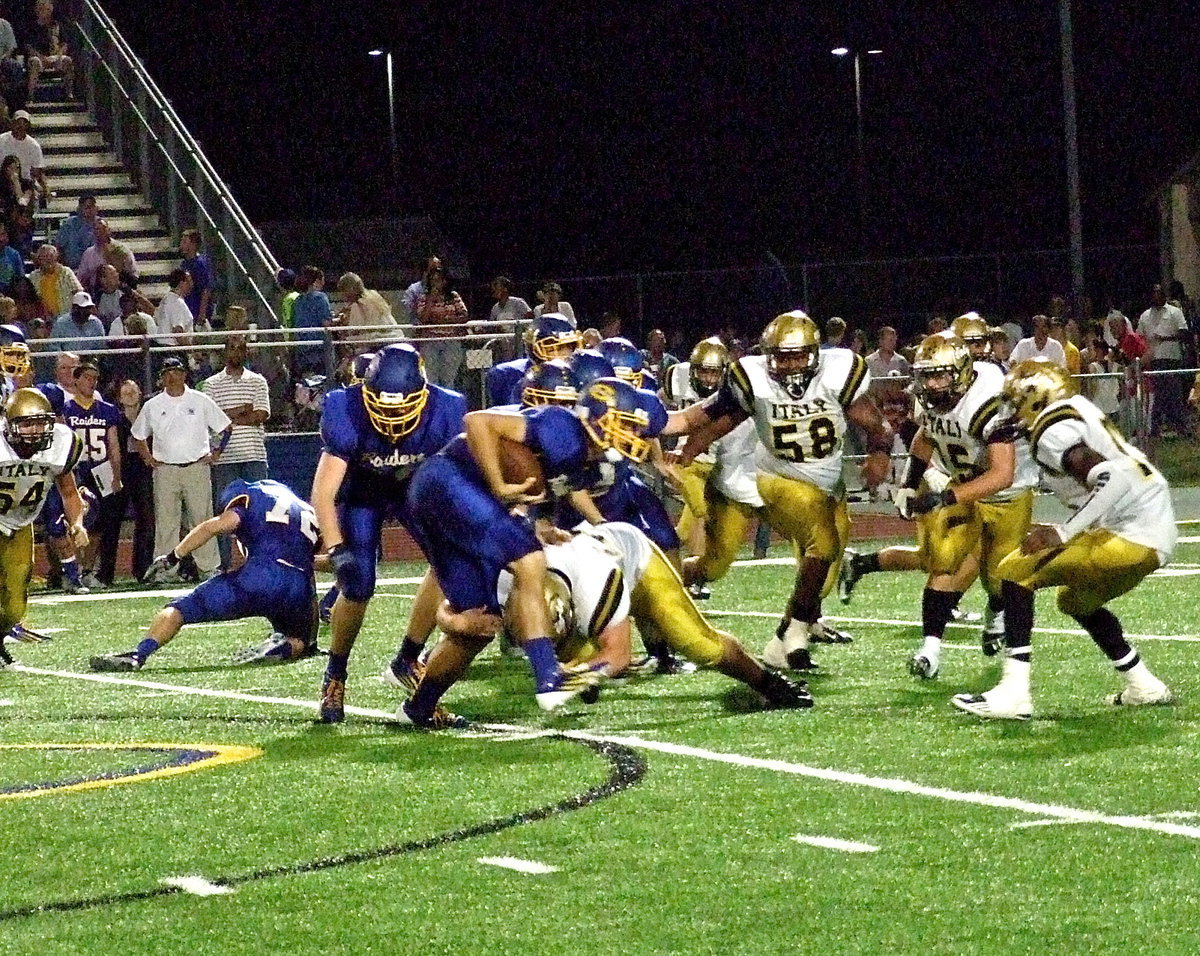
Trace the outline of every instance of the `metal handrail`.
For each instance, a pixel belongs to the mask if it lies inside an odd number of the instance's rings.
[[[122,104],[166,162],[169,176],[182,185],[184,194],[217,237],[230,262],[235,264],[257,301],[257,305],[274,325],[278,325],[278,313],[262,287],[272,285],[279,266],[278,261],[150,75],[111,19],[95,0],[83,0],[84,15],[76,25],[89,52],[94,56],[121,97]],[[138,83],[135,92],[128,89],[100,49],[105,40]],[[137,105],[142,93],[162,118],[172,144],[156,133],[150,117]],[[179,163],[182,155],[194,164],[198,179],[194,187]],[[226,229],[238,232],[249,254],[239,253]],[[95,81],[91,71],[84,71],[89,88],[94,91]],[[213,198],[207,205],[200,191],[211,191]],[[148,183],[142,181],[141,190],[150,199]],[[115,127],[121,120],[114,114],[112,121]],[[94,37],[88,29],[94,25]]]

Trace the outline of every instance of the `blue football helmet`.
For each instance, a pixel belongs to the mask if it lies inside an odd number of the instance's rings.
[[[25,376],[31,371],[30,353],[25,334],[19,326],[13,325],[0,325],[0,372],[6,375],[15,376]]]
[[[221,492],[218,501],[218,511],[223,512],[229,508],[231,504],[239,498],[249,496],[249,485],[244,479],[238,478],[229,482]]]
[[[377,352],[366,371],[361,388],[369,421],[378,433],[394,442],[411,433],[419,423],[429,395],[423,360],[416,348],[408,343],[388,345]]]
[[[369,367],[376,354],[372,351],[355,356],[350,364],[348,384],[352,386],[362,383]]]
[[[587,349],[576,352],[570,359],[570,364],[581,390],[600,378],[612,377],[616,374],[611,362],[596,349]]]
[[[615,463],[623,457],[636,461],[644,461],[650,449],[649,439],[658,434],[652,430],[652,418],[656,417],[649,398],[661,407],[661,402],[651,393],[639,390],[622,379],[611,377],[596,380],[584,389],[574,409],[590,438],[604,451],[608,461]],[[664,409],[658,426],[660,431],[667,421]]]
[[[644,362],[642,354],[632,342],[622,337],[613,337],[601,341],[597,347],[600,352],[612,365],[617,377],[637,387],[641,387]]]
[[[560,313],[551,313],[542,314],[525,332],[525,341],[528,352],[535,362],[543,362],[558,358],[566,359],[578,349],[581,343],[581,336],[570,320]]]
[[[557,359],[531,366],[522,379],[520,388],[521,404],[525,407],[535,407],[549,405],[556,405],[571,408],[577,403],[579,396],[579,388],[577,380],[569,364],[565,360]]]

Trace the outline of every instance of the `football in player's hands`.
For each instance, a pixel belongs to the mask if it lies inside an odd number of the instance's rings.
[[[509,495],[513,500],[530,501],[543,500],[546,494],[546,484],[542,466],[535,454],[523,443],[502,437],[499,441],[499,462],[505,484],[509,486]]]

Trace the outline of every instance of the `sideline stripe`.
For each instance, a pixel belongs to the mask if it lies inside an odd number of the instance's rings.
[[[177,888],[187,893],[202,897],[233,894],[237,891],[232,887],[211,882],[202,877],[196,876],[165,877],[158,882],[165,886]]]
[[[1014,811],[1041,817],[1154,832],[1200,840],[1200,826],[1191,826],[1145,817],[1107,814],[1060,805],[1042,803],[976,791],[965,792],[923,785],[911,781],[808,766],[785,761],[750,757],[630,736],[596,734],[579,731],[546,730],[541,735],[561,737],[601,745],[608,744],[749,768],[766,770],[814,779],[901,794]],[[13,664],[7,670],[23,673],[174,691],[180,694],[223,698],[293,707],[315,712],[318,702],[158,683],[100,674],[85,674],[28,667],[22,664]],[[482,728],[505,734],[530,735],[530,727],[500,724],[480,724]],[[348,706],[346,712],[394,721],[391,712]]]
[[[851,841],[828,837],[801,834],[797,834],[791,838],[795,842],[838,851],[852,853],[866,853],[877,852],[880,848],[874,845],[855,841]]]
[[[505,856],[507,857],[481,857],[476,861],[482,864],[503,868],[530,875],[538,875],[558,872],[560,868],[534,861],[524,860],[519,858]]]
[[[184,588],[166,588],[82,595],[57,594],[30,598],[28,603],[32,605],[53,605],[136,599],[159,598],[164,600],[189,594],[194,589],[195,585]],[[424,577],[395,577],[377,579],[376,586],[418,585]],[[317,581],[318,590],[332,586],[333,580]]]
[[[921,622],[895,619],[883,619],[831,616],[824,616],[825,620],[842,623],[912,627],[921,627]],[[713,610],[704,609],[703,613],[707,617],[738,617],[761,618],[779,621],[779,612],[739,611]],[[1200,643],[1200,636],[1125,634],[1126,639],[1144,641],[1167,641]],[[1086,632],[1080,629],[1033,627],[1034,633],[1073,636],[1087,636]],[[979,631],[979,622],[949,622],[946,627]]]

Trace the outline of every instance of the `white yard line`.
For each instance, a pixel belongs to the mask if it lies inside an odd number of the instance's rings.
[[[185,588],[167,588],[82,595],[74,595],[58,594],[31,598],[28,603],[35,605],[51,605],[137,599],[159,598],[164,600],[189,594],[195,586],[191,585]],[[422,581],[423,577],[395,577],[376,580],[377,586],[415,585]],[[318,581],[318,590],[322,592],[332,585],[331,581]]]
[[[786,761],[752,757],[630,736],[597,734],[579,731],[543,731],[544,735],[556,734],[574,739],[622,745],[638,749],[747,768],[765,770],[835,783],[911,796],[1020,812],[1042,818],[1147,831],[1200,840],[1200,826],[1192,826],[1144,816],[1116,815],[974,791],[960,791],[928,786],[911,781],[802,765]],[[36,668],[14,663],[8,669],[15,672],[147,689],[172,691],[179,694],[218,698],[291,707],[311,711],[316,709],[316,701],[168,684],[105,674],[92,674]],[[481,727],[502,734],[530,735],[530,728],[503,724],[486,724]],[[391,712],[347,705],[346,713],[393,720]]]
[[[529,875],[540,875],[558,872],[559,868],[554,866],[513,857],[487,857],[477,858],[479,863],[507,869]]]
[[[166,877],[159,881],[164,885],[177,887],[187,893],[203,897],[232,894],[237,891],[232,887],[211,882],[200,876],[179,876],[177,877]]]
[[[821,848],[851,853],[867,853],[876,852],[881,848],[877,846],[860,842],[828,837],[802,834],[797,834],[791,838],[793,841]]]

